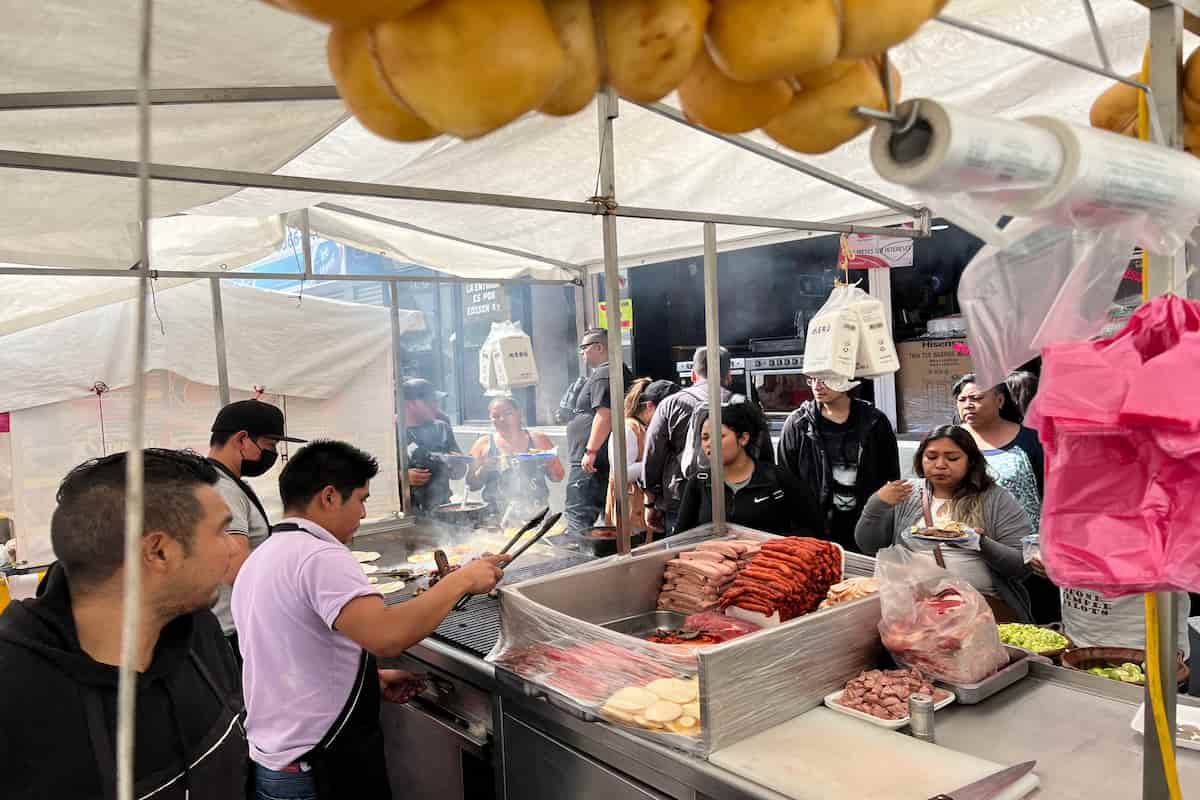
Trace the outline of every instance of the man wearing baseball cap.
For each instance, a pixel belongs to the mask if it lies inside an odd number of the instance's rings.
[[[450,424],[440,410],[440,401],[445,395],[435,389],[429,381],[421,378],[409,378],[404,381],[405,411],[408,463],[412,507],[414,511],[425,513],[449,501],[451,496],[450,481],[460,479],[465,475],[467,463],[449,464],[437,456],[451,454],[462,454]]]
[[[270,531],[270,521],[254,489],[243,479],[261,476],[273,467],[277,458],[277,446],[280,441],[302,443],[306,440],[287,436],[283,411],[273,405],[254,399],[230,403],[220,410],[213,424],[208,458],[220,475],[215,487],[229,506],[232,518],[227,527],[231,550],[230,564],[216,604],[213,609],[230,644],[240,660],[237,637],[230,606],[233,583],[241,567],[253,548],[265,541]]]

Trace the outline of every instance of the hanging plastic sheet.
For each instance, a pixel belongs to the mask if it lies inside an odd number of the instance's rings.
[[[1095,342],[1055,344],[1045,347],[1041,388],[1025,423],[1038,429],[1046,451],[1047,463],[1040,546],[1048,574],[1059,585],[1092,589],[1111,595],[1151,591],[1200,591],[1200,458],[1200,408],[1193,401],[1200,388],[1200,303],[1167,296],[1141,307],[1117,336]]]

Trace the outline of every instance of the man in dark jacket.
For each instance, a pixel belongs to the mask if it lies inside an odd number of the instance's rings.
[[[461,479],[466,473],[466,464],[449,463],[440,456],[462,454],[451,426],[439,409],[438,404],[442,396],[428,380],[412,377],[404,382],[408,456],[408,472],[410,481],[412,509],[420,513],[426,513],[450,501],[451,494],[450,481]]]
[[[116,797],[117,685],[122,643],[123,559],[126,466],[124,453],[85,463],[71,472],[60,487],[51,526],[52,543],[59,560],[48,572],[35,599],[12,603],[0,618],[0,763],[0,780],[6,800],[44,798],[89,800]],[[214,487],[218,474],[209,463],[193,454],[148,449],[145,454],[145,524],[139,550],[142,587],[141,614],[133,666],[138,673],[133,796],[170,800],[225,800],[245,796],[247,745],[243,731],[240,674],[213,612],[209,611],[232,555],[226,528],[231,514]]]
[[[815,400],[806,402],[789,416],[783,427],[777,455],[778,464],[810,487],[824,511],[829,538],[848,550],[859,553],[853,533],[867,500],[886,482],[900,479],[898,442],[887,417],[867,402],[852,397],[847,393],[859,384],[848,381],[833,383],[809,379]]]
[[[645,490],[645,522],[649,530],[672,535],[675,531],[681,499],[686,481],[683,460],[694,413],[699,406],[708,404],[707,374],[707,352],[704,346],[696,350],[692,363],[692,386],[668,397],[658,406],[647,430],[642,483]],[[722,386],[721,393],[722,403],[727,402],[732,394],[727,387],[732,381],[730,352],[722,347],[719,354]],[[771,463],[774,455],[769,431],[764,430],[758,438],[754,450],[755,460]]]

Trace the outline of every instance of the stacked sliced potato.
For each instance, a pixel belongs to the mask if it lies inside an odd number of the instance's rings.
[[[634,102],[651,103],[678,89],[684,113],[700,125],[728,134],[760,129],[787,147],[807,153],[827,152],[863,132],[869,123],[851,110],[856,106],[886,107],[877,55],[908,38],[944,4],[944,0],[504,0],[266,0],[274,5],[334,24],[327,44],[330,67],[343,99],[365,127],[387,138],[411,142],[447,132],[467,139],[481,136],[534,109],[550,115],[570,115],[584,108],[604,84]]]
[[[698,682],[694,679],[663,678],[653,681],[643,687],[631,686],[620,689],[608,698],[601,710],[608,718],[647,729],[697,737],[701,730],[700,709],[698,699]]]
[[[1138,139],[1138,106],[1141,90],[1123,83],[1116,83],[1094,100],[1090,113],[1090,123],[1094,127],[1110,131]],[[1184,117],[1183,141],[1185,150],[1200,157],[1200,49],[1196,49],[1189,57],[1183,66],[1180,99]],[[1140,78],[1139,73],[1128,76],[1135,80]]]

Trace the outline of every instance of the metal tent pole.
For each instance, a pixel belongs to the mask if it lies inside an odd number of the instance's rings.
[[[1159,119],[1158,143],[1173,148],[1181,147],[1182,122],[1179,103],[1181,54],[1183,33],[1183,10],[1173,4],[1150,9],[1150,84],[1153,90],[1148,96],[1151,120]],[[1178,610],[1174,594],[1163,592],[1157,594],[1158,645],[1160,654],[1160,678],[1162,682],[1169,739],[1166,746],[1174,748],[1177,688],[1175,672],[1177,646],[1176,622]],[[1145,693],[1143,783],[1143,800],[1167,800],[1170,796],[1164,768],[1163,754],[1155,726],[1148,684]],[[1147,296],[1152,297],[1172,292],[1182,284],[1185,272],[1184,253],[1183,249],[1174,256],[1148,256]]]
[[[311,245],[311,231],[309,211],[307,208],[300,210],[300,228],[302,240],[303,272],[304,279],[312,279],[314,272]]]
[[[315,85],[311,86],[231,87],[156,89],[149,91],[149,102],[154,105],[186,105],[220,103],[319,101],[340,100],[335,85]],[[0,93],[0,110],[21,109],[20,110],[132,106],[138,104],[138,92],[133,89],[45,92]]]
[[[466,278],[444,275],[406,275],[384,276],[373,274],[335,274],[315,276],[322,282],[331,281],[371,282],[392,281],[402,283],[444,283],[457,284],[484,281],[497,284],[536,285],[549,285],[560,286],[572,284],[572,279],[485,278]],[[151,270],[147,276],[153,279],[164,278],[238,280],[244,281],[267,280],[297,281],[305,279],[303,272],[266,272],[199,270]],[[0,267],[0,275],[29,275],[43,277],[98,277],[135,279],[140,277],[141,273],[135,270],[92,268],[45,268],[29,266],[25,267]]]
[[[142,579],[141,566],[141,547],[144,525],[144,478],[145,372],[147,344],[147,295],[150,290],[149,268],[150,260],[149,224],[151,217],[149,163],[151,151],[151,126],[149,97],[153,22],[153,0],[141,0],[137,80],[138,120],[138,144],[137,181],[140,225],[139,236],[140,261],[138,267],[139,279],[134,318],[133,380],[129,427],[129,445],[126,456],[126,484],[123,571],[123,598],[121,626],[121,657],[118,675],[116,756],[117,800],[134,800],[137,684],[138,672],[136,668],[141,610]]]
[[[615,524],[617,531],[618,553],[624,555],[631,551],[631,533],[628,520],[630,508],[627,486],[626,439],[623,406],[624,394],[622,331],[620,312],[620,280],[618,261],[616,218],[609,213],[602,218],[602,225],[605,271],[605,294],[607,305],[609,370],[612,419],[612,432],[609,458],[612,483],[615,487]],[[607,90],[598,96],[598,117],[601,196],[607,205],[615,207],[615,173],[613,135],[613,121],[619,114],[618,100],[612,90]]]
[[[394,376],[394,389],[395,421],[401,507],[403,519],[411,521],[411,486],[408,471],[406,404],[403,382],[401,336],[399,322],[399,282],[389,280],[390,321],[391,327],[391,348]]]
[[[709,459],[709,473],[712,489],[712,520],[715,533],[719,536],[726,533],[726,518],[722,450],[722,413],[721,402],[723,373],[720,364],[718,268],[715,223],[707,223],[703,226],[704,248],[704,288],[706,360],[710,438],[712,445],[712,454]]]
[[[227,361],[227,352],[220,281],[214,278],[209,278],[210,286],[216,360],[218,379],[219,396],[222,407],[231,403]]]
[[[406,403],[403,384],[401,335],[399,321],[399,283],[395,281],[388,281],[389,294],[391,337],[391,351],[393,367],[394,403],[395,412],[394,416],[397,453],[401,518],[410,524],[412,516],[411,495],[411,487],[408,470]]]

